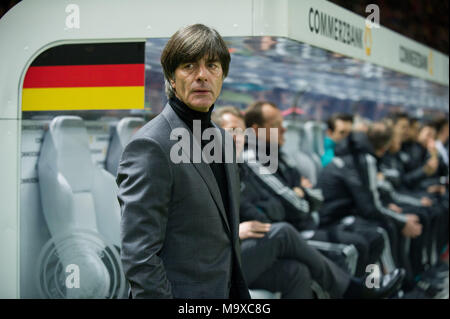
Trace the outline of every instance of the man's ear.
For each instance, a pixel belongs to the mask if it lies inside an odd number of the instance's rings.
[[[172,88],[175,89],[175,81],[173,79],[169,79],[169,81],[171,85]]]

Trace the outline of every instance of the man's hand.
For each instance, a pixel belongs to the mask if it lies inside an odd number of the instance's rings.
[[[424,171],[427,176],[430,176],[434,174],[438,168],[439,164],[439,161],[437,157],[433,156],[429,158],[423,168]]]
[[[313,186],[309,179],[305,177],[302,176],[300,181],[300,185],[304,188],[313,188]]]
[[[302,198],[304,197],[304,193],[302,189],[298,187],[294,187],[293,189],[294,191],[297,195],[298,196]]]
[[[397,213],[402,213],[403,209],[402,211],[402,208],[397,205],[393,203],[390,203],[388,206],[389,209]]]
[[[443,195],[444,195],[446,191],[445,186],[441,185],[432,185],[427,188],[427,192],[432,194],[433,193],[439,193]]]
[[[425,196],[426,197],[422,197],[421,200],[421,202],[422,206],[427,207],[428,207],[432,206],[432,202],[433,203],[431,199],[430,198]]]
[[[240,223],[239,228],[239,238],[242,240],[249,238],[260,238],[264,237],[266,233],[270,230],[271,224],[267,223],[262,223],[258,221],[246,221],[248,222],[244,222]]]
[[[438,156],[438,152],[436,146],[435,140],[433,139],[429,139],[427,143],[427,149],[430,154],[434,157],[436,157]]]
[[[414,238],[421,235],[422,231],[422,226],[419,221],[419,219],[417,215],[409,214],[404,215],[407,217],[407,221],[403,229],[402,230],[402,234],[406,237],[410,238]]]

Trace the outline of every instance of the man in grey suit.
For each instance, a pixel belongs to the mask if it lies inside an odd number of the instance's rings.
[[[235,161],[224,161],[225,154],[233,149],[233,142],[210,121],[211,113],[229,68],[230,56],[225,43],[217,31],[203,25],[197,24],[180,29],[170,38],[161,56],[169,101],[162,112],[137,132],[124,150],[118,171],[117,182],[119,186],[118,197],[122,212],[121,227],[121,257],[126,278],[130,284],[132,298],[249,298],[248,288],[242,275],[238,234],[239,220],[239,177]],[[219,143],[220,149],[213,147],[215,161],[211,161],[200,155],[212,138],[214,143]],[[211,128],[217,133],[210,135],[202,134]]]

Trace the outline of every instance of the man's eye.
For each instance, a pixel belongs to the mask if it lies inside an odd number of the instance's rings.
[[[208,66],[213,69],[219,68],[217,67],[219,66],[215,63],[209,63],[209,65]]]
[[[191,63],[187,64],[185,64],[184,67],[184,69],[188,69],[188,70],[193,68],[195,66]]]

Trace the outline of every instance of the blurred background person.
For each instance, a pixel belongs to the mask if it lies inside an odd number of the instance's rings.
[[[437,149],[442,160],[447,167],[448,169],[449,165],[449,154],[448,150],[449,146],[449,121],[447,117],[441,117],[437,119],[436,119],[435,123],[437,132],[437,138],[435,143],[436,149]]]
[[[326,135],[324,139],[324,153],[321,158],[322,167],[324,167],[330,163],[335,154],[335,150],[336,144],[342,141],[349,135],[352,130],[353,122],[353,116],[349,114],[338,113],[332,115],[327,121],[327,126]]]
[[[293,226],[283,220],[286,213],[281,202],[260,185],[245,162],[240,164],[241,188],[241,198],[239,236],[242,241],[241,245],[242,263],[244,274],[251,289],[264,289],[273,292],[281,292],[281,298],[294,298],[307,299],[312,298],[312,279],[316,282],[333,298],[380,298],[391,295],[398,289],[404,273],[398,269],[384,276],[382,286],[375,289],[368,289],[362,279],[352,276],[311,246],[307,242]],[[236,145],[237,157],[243,149],[245,136],[243,132],[245,128],[244,118],[238,109],[230,106],[220,108],[214,111],[212,118],[216,123],[232,134]]]

